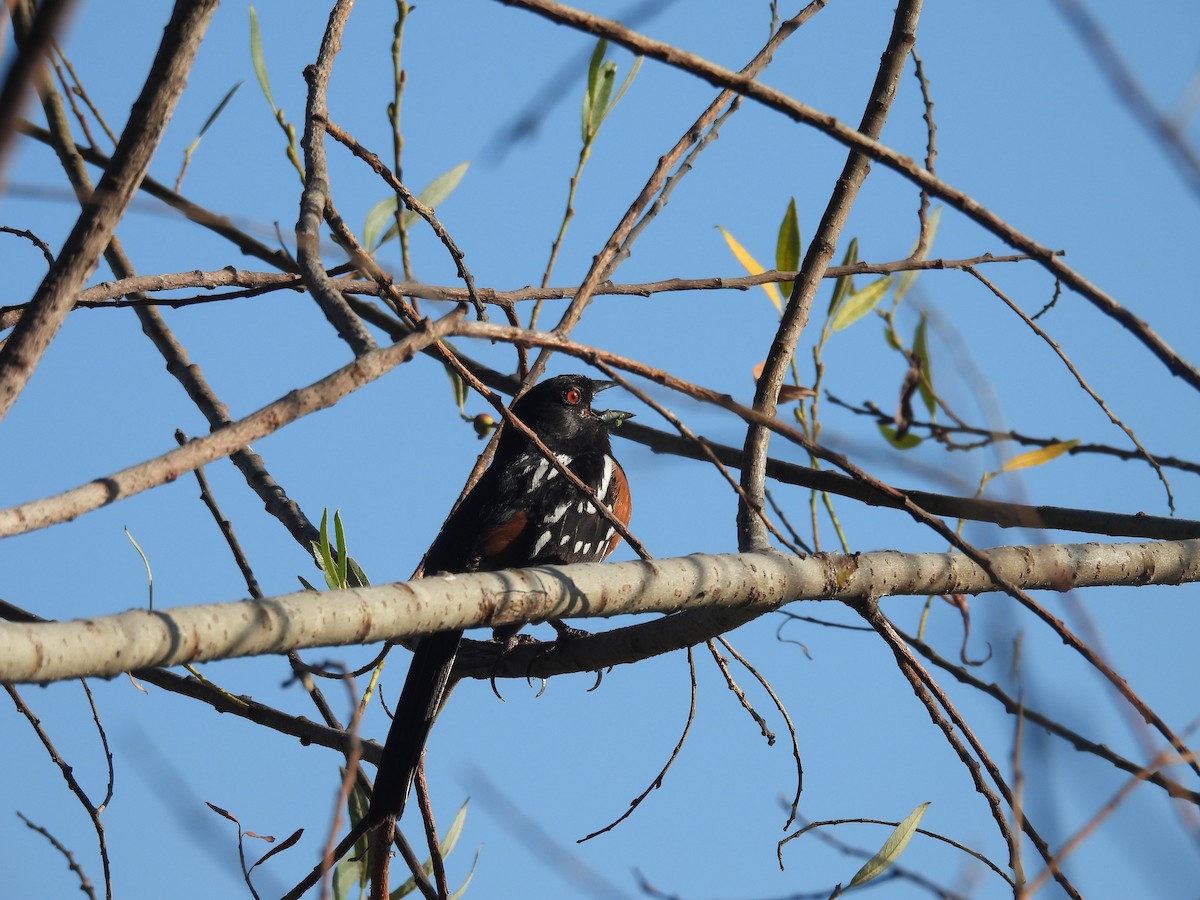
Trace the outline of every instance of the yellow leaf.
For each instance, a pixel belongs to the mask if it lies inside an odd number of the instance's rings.
[[[1054,459],[1081,443],[1078,439],[1068,441],[1055,443],[1039,449],[1020,454],[1010,459],[1001,467],[1000,472],[1006,472],[1041,465]]]
[[[717,226],[732,253],[745,270],[751,275],[762,274],[765,270],[734,237],[721,226]],[[777,310],[782,314],[782,299],[779,291],[775,283],[766,283],[761,286]]]

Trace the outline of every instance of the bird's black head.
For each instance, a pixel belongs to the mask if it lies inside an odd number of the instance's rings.
[[[535,432],[552,452],[574,455],[592,449],[608,450],[608,429],[632,417],[632,413],[616,410],[597,411],[591,407],[596,394],[615,385],[612,381],[594,380],[582,375],[561,375],[543,381],[534,386],[517,400],[513,407],[514,414]],[[520,452],[527,444],[522,435],[514,429],[506,428],[500,449]]]

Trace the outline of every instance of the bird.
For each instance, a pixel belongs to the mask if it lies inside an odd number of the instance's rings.
[[[445,522],[426,555],[422,571],[427,575],[481,572],[530,566],[603,561],[618,545],[622,537],[594,501],[563,476],[542,451],[518,429],[503,425],[493,461]],[[379,763],[368,810],[340,842],[283,900],[295,900],[308,890],[367,832],[388,833],[381,825],[398,820],[403,813],[431,728],[442,704],[463,632],[453,629],[421,637],[416,644]],[[531,430],[561,465],[578,477],[623,525],[628,525],[632,509],[628,480],[612,452],[609,433],[634,413],[592,408],[596,395],[618,383],[575,374],[555,376],[533,386],[512,404],[512,413]],[[508,647],[513,644],[516,630],[498,627],[494,637]],[[561,641],[581,632],[552,620]],[[372,840],[372,853],[381,852],[379,840]]]
[[[603,561],[618,545],[622,537],[590,498],[560,474],[544,453],[515,427],[503,425],[492,463],[448,518],[428,551],[423,566],[426,575],[472,573],[530,566]],[[612,452],[609,432],[634,414],[619,410],[597,410],[592,407],[596,395],[617,383],[573,374],[555,376],[536,384],[514,402],[511,412],[539,438],[557,461],[581,480],[624,526],[628,524],[632,510],[628,479]],[[460,629],[426,635],[418,640],[380,760],[365,823],[370,827],[402,815],[431,729],[440,708],[463,634]],[[497,628],[495,637],[509,647],[514,643],[515,630]],[[562,640],[576,633],[562,623],[552,622]]]

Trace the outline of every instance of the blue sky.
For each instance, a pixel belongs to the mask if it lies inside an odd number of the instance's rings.
[[[682,653],[613,670],[594,693],[590,675],[556,679],[541,698],[518,682],[497,703],[484,683],[460,685],[431,739],[428,775],[441,822],[470,797],[466,831],[449,864],[453,882],[480,856],[469,897],[638,897],[637,869],[660,891],[690,899],[800,896],[848,880],[860,863],[807,836],[774,858],[795,776],[783,723],[745,670],[734,672],[780,739],[770,748],[701,649],[697,720],[665,783],[619,829],[579,847],[574,841],[617,817],[657,774],[682,730],[690,689]],[[1189,361],[1200,357],[1194,270],[1200,205],[1159,147],[1122,105],[1052,3],[974,4],[930,0],[916,39],[936,106],[938,175],[1044,244],[1146,321]],[[496,2],[420,3],[405,32],[405,181],[416,189],[463,160],[472,163],[458,190],[437,209],[480,285],[511,289],[540,281],[578,151],[578,106],[591,39]],[[232,826],[203,808],[204,799],[230,810],[252,831],[283,836],[303,825],[305,840],[255,873],[263,897],[282,893],[325,840],[339,758],[120,677],[93,687],[117,761],[117,794],[105,815],[117,897],[236,895],[240,884]],[[767,616],[729,637],[779,691],[797,728],[805,772],[801,813],[811,819],[896,818],[931,800],[923,825],[1003,861],[994,822],[876,638]],[[272,474],[311,517],[340,507],[354,554],[375,582],[405,579],[418,562],[482,447],[458,416],[441,369],[422,359],[256,445]],[[8,506],[78,485],[170,449],[176,427],[196,435],[207,428],[126,309],[74,311],[0,431],[0,505]],[[156,607],[235,600],[247,593],[192,480],[187,478],[50,530],[4,540],[2,598],[52,618],[101,615],[145,604],[145,569],[123,533],[127,527],[152,561]],[[614,277],[621,282],[742,274],[714,226],[722,226],[766,264],[788,199],[795,197],[806,246],[846,155],[832,140],[747,101],[704,153]],[[926,272],[896,314],[903,335],[928,311],[935,382],[954,410],[973,424],[1128,446],[1050,352],[968,274]],[[220,7],[150,174],[173,183],[184,149],[233,83],[244,83],[195,152],[182,192],[275,246],[275,225],[291,243],[300,186],[250,64],[246,4]],[[760,290],[596,299],[574,336],[750,401],[752,367],[766,355],[778,318]],[[163,312],[235,419],[350,360],[306,295],[289,293]],[[711,86],[649,61],[604,127],[584,174],[552,284],[576,284],[659,158],[712,98]],[[1196,718],[1197,592],[1193,588],[1107,589],[1041,600],[1080,633],[1094,627],[1113,666],[1179,731]],[[1195,458],[1196,395],[1083,299],[1066,292],[1041,320],[1095,389],[1154,453]],[[1142,735],[1097,677],[1002,595],[972,600],[971,656],[995,655],[978,677],[1008,685],[1015,635],[1027,700],[1115,750],[1143,760]],[[784,46],[762,80],[845,122],[857,124],[890,28],[892,4],[832,2]],[[1078,853],[1069,871],[1086,896],[1178,896],[1200,880],[1200,855],[1160,791],[1143,786]],[[736,550],[735,499],[713,470],[618,441],[635,494],[633,529],[656,556]],[[166,3],[80,4],[63,45],[92,95],[118,130],[144,79],[168,13]],[[1151,96],[1172,110],[1197,69],[1200,6],[1180,0],[1138,7],[1096,0],[1089,4]],[[330,84],[330,117],[381,154],[389,153],[391,3],[356,7]],[[1146,465],[1075,457],[993,481],[988,496],[1054,505],[1167,515],[1163,488]],[[966,494],[1019,447],[951,454],[928,444],[902,455],[884,445],[872,424],[825,403],[824,439],[893,484]],[[1126,781],[1122,775],[1033,733],[1023,746],[1028,809],[1052,844],[1071,836]],[[21,717],[2,719],[4,805],[46,825],[99,880],[91,828]],[[674,2],[637,29],[736,70],[767,37],[767,3]],[[138,199],[117,232],[140,274],[258,265],[149,199]],[[293,590],[312,564],[225,461],[206,471],[268,595]],[[30,229],[57,249],[76,212],[51,152],[24,140],[9,160],[0,224]],[[274,100],[299,128],[305,99],[301,68],[314,58],[324,25],[325,4],[257,3]],[[904,368],[871,317],[834,336],[826,350],[826,389],[845,401],[893,407]],[[916,189],[876,165],[851,215],[837,257],[853,235],[865,260],[902,259],[916,236]],[[21,691],[91,792],[103,795],[104,761],[78,684]],[[59,856],[9,812],[0,821],[8,892],[64,896],[77,887]],[[942,541],[899,514],[835,501],[852,549],[944,550]],[[280,659],[206,664],[204,674],[231,691],[316,717]],[[953,849],[917,839],[902,863],[971,897],[1005,897],[1006,885]],[[332,195],[355,229],[386,190],[366,168],[330,144]],[[909,66],[881,140],[904,154],[924,156],[923,105]],[[939,676],[1006,772],[1014,724],[999,707]],[[945,209],[932,255],[953,258],[1009,252],[997,238]],[[1028,262],[985,271],[1031,314],[1054,296],[1053,277]],[[708,438],[740,446],[744,429],[735,419],[650,385],[650,392]],[[28,300],[45,272],[39,252],[3,234],[7,304]],[[453,285],[455,272],[439,243],[417,230],[412,253],[418,278]],[[536,98],[554,94],[532,135],[496,153],[497,136]],[[965,536],[980,545],[1088,539],[967,525]],[[962,641],[957,614],[935,603],[928,637],[950,657]],[[1171,474],[1178,515],[1200,518],[1196,476]],[[774,494],[806,534],[808,494],[780,486]],[[923,600],[897,597],[883,609],[914,630]],[[859,824],[832,833],[873,850],[887,830]],[[510,371],[511,349],[463,343],[480,360]],[[374,648],[310,652],[305,658],[362,664]],[[849,610],[806,603],[794,612],[853,624]],[[397,694],[406,661],[396,652],[384,672],[385,697]],[[801,381],[811,380],[812,327],[798,349]],[[910,882],[873,888],[880,897],[922,896]],[[659,426],[653,413],[625,396],[616,404]],[[363,732],[381,738],[387,721],[373,710]],[[803,454],[774,440],[771,452],[803,463]],[[579,371],[581,364],[558,357],[551,372]],[[378,258],[398,270],[395,244]],[[631,56],[612,50],[624,76]],[[825,519],[821,545],[837,546]]]

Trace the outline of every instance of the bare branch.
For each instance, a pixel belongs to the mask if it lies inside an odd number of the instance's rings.
[[[1097,585],[1177,584],[1200,580],[1200,541],[1057,545],[995,548],[984,553],[995,578],[962,553],[906,554],[888,551],[850,555],[828,554],[802,559],[774,553],[703,555],[615,564],[584,564],[420,579],[412,582],[334,592],[301,592],[255,601],[181,607],[163,611],[133,610],[111,616],[61,623],[0,623],[0,681],[41,683],[85,675],[107,677],[132,669],[279,652],[309,647],[391,640],[443,630],[515,624],[554,618],[607,617],[632,613],[725,610],[752,617],[800,599],[851,600],[902,594],[979,593],[996,590],[996,577],[1032,589],[1062,590]],[[514,648],[494,670],[497,675],[526,677],[534,655],[533,675],[595,670],[694,645],[713,636],[690,632],[684,619],[670,617],[569,642],[550,652],[535,646]],[[475,662],[463,674],[487,678],[492,670]]]

